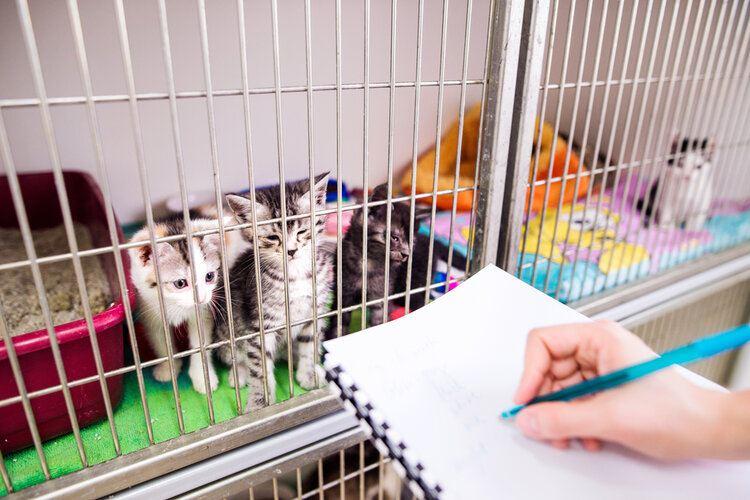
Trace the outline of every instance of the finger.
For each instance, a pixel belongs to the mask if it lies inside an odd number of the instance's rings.
[[[557,379],[565,379],[574,373],[579,371],[580,367],[575,358],[569,357],[563,359],[553,360],[551,364],[551,374]]]
[[[549,351],[532,330],[527,339],[524,362],[524,367],[518,387],[513,399],[518,404],[524,404],[540,393],[551,365],[552,361]]]
[[[602,414],[600,406],[595,399],[589,399],[570,402],[558,402],[542,403],[531,406],[521,411],[516,418],[516,423],[523,433],[529,437],[536,439],[554,440],[584,437],[602,438],[604,431],[603,426],[606,419]]]
[[[538,328],[531,331],[529,335],[529,339],[534,338],[542,342],[547,347],[554,358],[559,358],[572,357],[578,350],[582,342],[591,339],[600,339],[606,336],[611,336],[603,326],[602,322],[584,322],[580,323],[570,323]]]
[[[584,380],[589,380],[594,378],[598,376],[598,373],[594,370],[589,369],[580,370]]]
[[[592,452],[597,452],[601,450],[602,445],[600,440],[592,438],[581,438],[581,442],[585,450]]]
[[[557,440],[552,440],[550,443],[552,446],[558,449],[565,450],[569,448],[570,446],[570,440],[566,439],[561,439]]]
[[[553,390],[556,391],[579,383],[584,380],[583,376],[581,372],[575,372],[568,377],[563,379],[554,381],[553,386]]]
[[[592,322],[577,323],[538,328],[531,331],[528,336],[527,340],[524,363],[524,368],[518,388],[513,400],[518,404],[526,403],[538,394],[545,376],[551,368],[553,359],[561,359],[574,356],[582,344],[587,344],[598,335],[601,337],[602,324]]]
[[[547,394],[554,391],[554,380],[548,377],[545,377],[541,386],[539,389],[538,394],[541,395]]]

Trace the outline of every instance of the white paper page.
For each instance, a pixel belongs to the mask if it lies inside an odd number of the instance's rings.
[[[499,412],[510,406],[522,369],[526,335],[532,327],[583,321],[585,317],[491,265],[430,305],[394,322],[325,343],[331,360],[340,364],[407,445],[410,456],[424,464],[426,473],[443,487],[445,499],[521,498],[737,498],[750,494],[750,463],[700,461],[675,464],[658,463],[610,445],[595,455],[576,448],[564,452],[525,438],[512,423],[499,421]]]

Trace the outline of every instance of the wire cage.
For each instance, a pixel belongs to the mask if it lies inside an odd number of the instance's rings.
[[[105,494],[327,414],[338,407],[315,370],[315,384],[300,385],[297,328],[311,329],[316,362],[320,336],[328,321],[339,336],[353,312],[352,329],[365,327],[380,304],[384,322],[440,295],[495,258],[504,185],[499,164],[510,131],[500,123],[512,103],[512,60],[505,43],[510,18],[520,19],[521,3],[508,11],[489,0],[360,2],[178,2],[136,0],[43,2],[22,0],[0,2],[0,160],[6,194],[1,201],[4,247],[0,271],[19,285],[0,289],[0,386],[0,411],[15,427],[0,430],[0,486],[6,494],[45,482],[27,494],[73,485],[93,495]],[[282,317],[281,324],[240,332],[232,312],[244,306],[231,294],[233,241],[259,256],[258,235],[272,227],[301,227],[308,221],[312,228],[309,292],[291,287],[286,256],[296,242],[282,229],[279,245],[284,301],[272,312]],[[405,290],[360,295],[355,304],[342,304],[342,241],[352,218],[362,213],[365,234],[385,206],[385,283],[392,266],[392,211],[407,209]],[[275,371],[266,367],[267,352],[261,354],[264,402],[275,394],[280,402],[250,411],[248,389],[239,382],[237,360],[246,342],[273,338],[283,344]],[[210,280],[225,282],[222,311],[203,308],[198,284],[204,242],[214,234],[219,258]],[[173,324],[167,286],[192,290],[185,325]],[[328,262],[335,268],[331,295],[319,297],[315,268]],[[239,193],[252,203],[246,219],[232,217],[224,199],[226,193]],[[177,279],[170,277],[168,247],[182,248],[188,271]],[[256,201],[277,188],[279,216],[261,218]],[[293,213],[286,195],[302,192],[309,196],[307,209]],[[230,347],[231,363],[216,361],[218,382],[213,377],[212,360],[223,347]],[[329,172],[325,206],[316,203],[321,173]],[[212,326],[227,317],[228,339],[217,338]],[[361,267],[366,282],[369,239],[364,237]],[[293,317],[296,306],[311,300],[308,316]],[[386,199],[374,200],[368,192],[385,183]],[[409,278],[415,262],[428,269],[418,280]],[[154,301],[147,304],[141,284],[154,289]],[[143,331],[153,319],[157,345]],[[262,282],[264,270],[255,259],[255,282]],[[263,310],[264,285],[252,299]],[[426,243],[426,251],[416,256],[417,235]],[[212,223],[197,226],[195,211]],[[179,371],[182,364],[190,365],[189,377]],[[151,265],[144,276],[133,271]]]
[[[350,446],[345,446],[334,452],[326,448],[311,450],[292,459],[261,465],[250,473],[241,473],[226,479],[219,484],[212,484],[191,492],[186,496],[196,498],[222,495],[230,499],[285,500],[312,498],[343,499],[348,498],[397,500],[416,498],[394,469],[389,459],[380,457],[376,449],[365,440]]]
[[[39,0],[0,0],[0,190],[0,283],[11,283],[0,289],[0,417],[14,426],[0,426],[0,494],[67,493],[100,497],[315,420],[340,408],[313,369],[312,381],[300,382],[300,349],[311,339],[314,368],[322,333],[338,335],[397,317],[437,297],[492,261],[558,299],[569,303],[737,244],[749,238],[747,152],[749,7],[746,2],[694,0],[510,0],[426,0],[281,2],[137,0],[43,2]],[[251,498],[352,496],[399,498],[407,493],[359,434],[253,469],[234,481]],[[167,287],[183,288],[207,276],[196,241],[212,241],[219,256],[212,279],[226,284],[219,309],[203,309],[200,287],[189,286],[186,327],[171,323]],[[260,238],[277,227],[282,299],[271,309],[278,322],[265,325],[265,269],[255,258],[243,270],[232,267],[239,253],[261,254]],[[253,341],[259,341],[263,408],[249,407],[250,390],[242,386],[239,360]],[[287,257],[298,246],[288,228],[319,228],[310,232],[309,284],[294,286]],[[370,256],[377,250],[367,230],[382,225],[382,282],[403,279],[402,288],[385,286],[373,296],[368,288]],[[358,273],[344,275],[345,237],[359,215],[363,226]],[[257,305],[263,318],[251,332],[237,324],[235,314],[249,303]],[[168,278],[166,245],[181,249],[186,275]],[[240,271],[262,285],[247,299],[231,287]],[[659,345],[671,333],[645,321],[632,326]],[[243,196],[250,209],[236,216],[224,202],[230,192]],[[361,289],[353,303],[343,303],[342,294],[357,281]],[[235,493],[218,483],[193,496]],[[269,196],[277,198],[278,215],[260,214]],[[729,369],[722,364],[705,373],[721,382]],[[226,318],[226,338],[218,338],[212,328]],[[273,370],[266,365],[271,350],[280,355]],[[130,272],[148,261],[152,274]],[[147,306],[141,284],[155,292]],[[149,342],[146,319],[159,334]],[[320,293],[318,278],[332,286]],[[391,237],[405,223],[400,241]],[[320,279],[316,266],[331,270]]]
[[[735,1],[555,1],[534,3],[535,9],[527,14],[529,30],[542,41],[529,46],[518,101],[517,131],[514,144],[516,205],[510,219],[523,227],[520,233],[506,235],[505,262],[524,280],[560,300],[573,303],[616,286],[643,279],[677,265],[738,244],[748,239],[750,183],[747,177],[748,130],[744,111],[748,105],[748,4]]]

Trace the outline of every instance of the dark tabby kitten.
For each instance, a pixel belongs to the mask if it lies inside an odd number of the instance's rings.
[[[385,293],[385,262],[386,238],[390,237],[390,264],[388,290],[389,295],[406,292],[407,265],[410,252],[409,241],[409,233],[410,207],[408,203],[400,202],[392,205],[390,235],[386,235],[387,223],[387,208],[386,204],[368,207],[367,242],[367,285],[366,296],[367,300],[382,299]],[[362,208],[355,211],[349,228],[342,241],[342,308],[362,303],[362,274],[364,217]],[[411,284],[411,289],[425,287],[427,276],[427,264],[429,248],[429,238],[416,232],[419,224],[415,220],[413,246]],[[382,324],[384,312],[383,305],[369,307],[370,325]],[[387,184],[381,184],[375,188],[370,197],[370,202],[387,200]],[[424,305],[424,292],[411,293],[410,310],[418,309]],[[342,313],[342,333],[347,333],[352,313]],[[332,319],[326,333],[327,339],[335,335],[335,325],[336,321]],[[333,310],[337,307],[336,287],[334,287]],[[403,305],[406,299],[402,298],[395,301],[398,305]],[[339,276],[334,268],[334,280]]]
[[[330,293],[333,277],[333,256],[327,246],[319,244],[325,218],[321,215],[312,228],[309,217],[288,221],[285,228],[278,222],[258,226],[258,234],[254,235],[251,227],[243,231],[243,236],[249,241],[257,237],[258,255],[250,248],[240,256],[231,270],[231,294],[236,337],[259,332],[260,309],[257,302],[257,286],[254,261],[260,261],[263,322],[264,330],[284,327],[285,323],[283,260],[287,262],[290,323],[313,318],[311,248],[312,231],[316,232],[316,255],[317,315],[323,314],[328,310]],[[264,401],[260,335],[238,342],[236,350],[238,382],[230,375],[230,384],[249,385],[248,409],[253,409],[275,402],[274,360],[287,342],[286,329],[264,334],[269,401]],[[307,390],[315,387],[315,378],[313,324],[309,322],[298,326],[292,326],[290,334],[296,349],[296,381]],[[255,210],[257,221],[281,218],[281,195],[279,187],[257,190]],[[286,214],[290,216],[310,213],[309,180],[286,185]],[[240,222],[251,222],[251,200],[241,196],[229,195],[226,201]],[[314,195],[317,210],[324,210],[328,173],[315,178]],[[216,335],[217,339],[229,339],[228,324],[224,321],[217,322]],[[219,357],[225,363],[231,366],[231,348],[226,344],[219,349]],[[286,250],[282,253],[282,231],[286,231]],[[324,322],[320,320],[318,332],[322,332]]]

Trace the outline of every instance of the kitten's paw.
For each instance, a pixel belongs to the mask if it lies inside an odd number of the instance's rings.
[[[205,395],[207,392],[202,370],[200,363],[195,363],[196,367],[194,369],[192,363],[191,365],[189,373],[194,390]],[[215,391],[218,387],[219,384],[218,377],[211,366],[208,371],[210,388],[211,392]]]
[[[262,392],[263,391],[251,391],[248,396],[248,399],[246,407],[246,411],[258,410],[264,407],[275,404],[276,400],[275,393],[273,392],[269,392],[269,400],[267,403],[266,401]]]
[[[318,384],[316,384],[316,366],[311,364],[306,364],[299,367],[296,373],[296,380],[303,389],[310,390],[319,387],[325,380],[325,376],[318,370],[317,378]]]
[[[171,373],[169,363],[168,361],[164,361],[153,368],[153,375],[154,379],[160,382],[167,382],[171,381]],[[175,369],[176,375],[178,375],[181,368],[181,360],[175,359],[173,361]]]
[[[248,379],[248,369],[243,366],[237,366],[237,376],[238,384],[235,383],[234,370],[230,367],[228,380],[229,386],[233,388],[236,386],[243,387],[247,385]]]
[[[265,400],[262,394],[257,395],[253,394],[250,394],[247,402],[246,409],[247,412],[258,410],[266,406]]]

